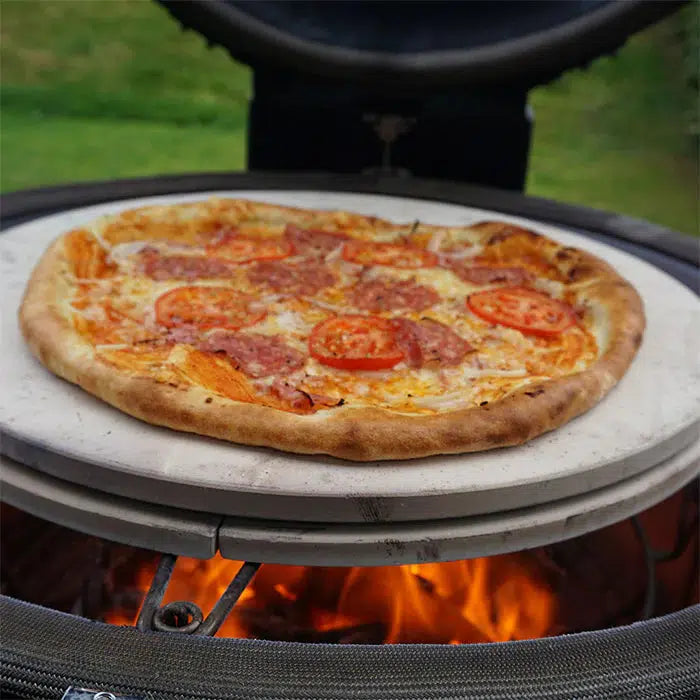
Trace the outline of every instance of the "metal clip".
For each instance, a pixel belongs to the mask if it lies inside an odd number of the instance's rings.
[[[177,555],[165,554],[162,555],[150,587],[143,602],[136,626],[140,631],[153,631],[184,634],[193,634],[203,636],[213,636],[226,619],[241,595],[259,568],[261,563],[245,562],[238,571],[205,620],[197,604],[189,601],[178,601],[169,603],[160,607],[177,559]]]
[[[61,700],[145,700],[144,696],[124,695],[108,691],[78,688],[71,686],[65,692]]]

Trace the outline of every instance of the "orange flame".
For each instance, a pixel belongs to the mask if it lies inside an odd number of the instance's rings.
[[[379,630],[377,640],[389,643],[465,643],[515,640],[547,636],[557,611],[555,597],[528,554],[511,554],[456,562],[399,566],[339,568],[263,565],[216,636],[237,637],[295,638],[291,630],[313,631],[320,634],[338,631],[338,638],[368,626]],[[210,560],[179,558],[163,602],[190,600],[197,603],[206,615],[224,591],[241,564],[217,556]],[[156,566],[150,563],[136,572],[134,586],[146,592]],[[134,620],[116,608],[106,613],[106,620],[114,624],[133,624]]]

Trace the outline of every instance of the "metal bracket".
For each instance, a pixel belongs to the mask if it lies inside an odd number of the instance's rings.
[[[125,695],[116,693],[109,691],[104,691],[80,688],[70,686],[65,692],[61,700],[145,700],[144,696]]]
[[[203,619],[203,613],[195,603],[188,601],[177,601],[160,606],[177,560],[177,555],[163,554],[149,589],[145,597],[135,626],[141,631],[152,631],[185,634],[194,634],[202,636],[213,636],[227,618],[237,601],[260,567],[260,563],[245,562],[238,571],[207,617]]]
[[[417,119],[410,117],[405,117],[393,114],[365,114],[363,118],[365,122],[372,124],[375,132],[383,145],[381,168],[372,168],[371,171],[378,171],[384,174],[410,174],[408,170],[403,169],[393,168],[391,164],[391,148],[395,141],[403,134],[411,130]]]

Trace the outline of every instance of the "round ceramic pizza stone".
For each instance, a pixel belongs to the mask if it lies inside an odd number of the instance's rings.
[[[206,512],[289,521],[342,522],[414,521],[494,513],[555,501],[613,484],[656,465],[689,444],[696,437],[700,412],[700,302],[692,292],[658,269],[626,253],[559,228],[496,212],[415,199],[327,192],[233,191],[186,196],[180,195],[116,202],[66,212],[27,223],[0,235],[0,301],[2,305],[0,430],[3,434],[1,449],[11,458],[69,481],[140,500]],[[17,327],[16,313],[30,270],[53,238],[100,215],[138,206],[202,199],[215,194],[311,208],[340,208],[403,222],[419,219],[431,224],[460,225],[496,218],[530,227],[567,245],[580,247],[607,260],[639,290],[645,305],[648,326],[638,355],[618,386],[595,408],[558,429],[521,446],[471,454],[429,457],[418,460],[354,463],[323,456],[299,456],[270,449],[242,446],[158,427],[131,418],[45,370],[28,352]]]

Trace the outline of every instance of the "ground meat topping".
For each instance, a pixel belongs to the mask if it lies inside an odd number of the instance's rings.
[[[236,367],[249,376],[255,378],[277,374],[287,374],[300,368],[306,362],[304,354],[286,344],[280,336],[269,336],[260,334],[217,331],[208,336],[199,345],[199,349],[206,352],[224,353],[235,363]]]
[[[358,283],[350,294],[351,303],[361,309],[374,312],[407,309],[420,311],[439,302],[440,298],[436,291],[429,287],[414,282],[410,280],[396,281],[381,279],[374,279]]]

